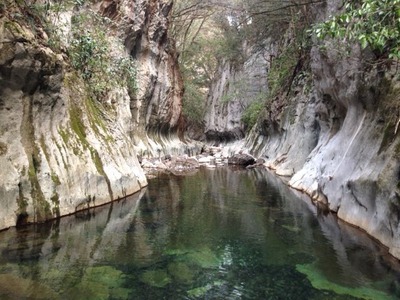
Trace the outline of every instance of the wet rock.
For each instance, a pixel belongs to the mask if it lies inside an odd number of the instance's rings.
[[[228,160],[228,164],[233,165],[237,165],[246,166],[251,165],[255,163],[255,158],[248,154],[240,153],[236,153],[238,154],[235,154],[231,157]]]
[[[260,158],[258,159],[257,159],[255,163],[251,165],[249,165],[245,168],[250,169],[258,167],[263,166],[265,162],[265,160],[261,158]]]
[[[106,33],[106,43],[100,42],[113,51],[113,56],[126,60],[131,56],[137,64],[137,89],[133,98],[131,88],[123,83],[107,88],[95,98],[87,89],[88,84],[73,70],[67,52],[61,53],[48,47],[48,43],[37,37],[41,35],[44,40],[48,38],[38,23],[32,31],[23,18],[13,18],[18,15],[23,16],[30,10],[24,5],[11,5],[7,14],[0,19],[0,39],[14,42],[0,43],[0,166],[0,193],[1,197],[0,230],[15,225],[19,216],[27,216],[26,222],[42,221],[72,213],[85,195],[96,195],[96,206],[136,192],[148,184],[139,162],[143,157],[163,155],[166,147],[174,148],[176,152],[183,152],[192,145],[179,143],[178,132],[182,122],[181,115],[183,84],[173,43],[169,40],[168,31],[172,1],[136,0],[127,2],[111,0],[85,4],[81,12],[110,18],[116,29]],[[68,47],[66,40],[75,26],[72,18],[75,12],[72,5],[64,8],[61,17],[51,21],[52,25],[59,28],[62,33],[59,47],[64,49]],[[150,169],[167,169],[161,161],[141,161],[142,167]],[[27,170],[35,169],[34,178],[29,178]],[[85,24],[89,33],[91,24]],[[50,22],[42,15],[44,23]],[[14,199],[24,199],[22,204]],[[104,65],[105,70],[113,66]]]

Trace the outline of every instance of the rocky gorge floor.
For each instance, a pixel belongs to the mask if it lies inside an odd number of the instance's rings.
[[[147,178],[150,179],[155,177],[161,173],[171,173],[175,175],[189,175],[195,172],[202,166],[209,168],[214,168],[232,165],[249,168],[262,167],[267,167],[264,165],[265,160],[261,158],[257,159],[251,155],[242,151],[232,154],[223,147],[209,146],[204,146],[199,154],[195,156],[182,155],[178,156],[167,155],[158,157],[148,158],[139,158],[140,163],[145,172]]]

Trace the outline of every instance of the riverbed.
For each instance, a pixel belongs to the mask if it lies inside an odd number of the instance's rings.
[[[162,175],[149,181],[148,187],[141,192],[108,205],[86,211],[45,224],[10,229],[0,233],[0,299],[7,299],[383,299],[395,299],[400,297],[400,268],[398,262],[387,254],[387,250],[361,231],[338,221],[335,215],[320,213],[307,197],[292,190],[266,170],[224,167],[212,169],[202,167],[198,172],[189,176]]]

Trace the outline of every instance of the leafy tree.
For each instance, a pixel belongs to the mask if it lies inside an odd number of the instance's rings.
[[[345,42],[359,42],[363,48],[369,47],[374,51],[378,58],[400,59],[400,0],[363,0],[359,1],[347,1],[344,7],[344,12],[336,16],[331,17],[325,22],[315,25],[312,31],[320,38],[330,37],[339,39]]]

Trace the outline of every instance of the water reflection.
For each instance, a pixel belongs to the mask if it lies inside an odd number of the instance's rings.
[[[35,299],[46,299],[69,298],[68,294],[72,288],[79,285],[87,269],[93,266],[113,260],[118,248],[125,243],[126,233],[134,218],[142,193],[109,205],[87,211],[46,224],[31,226],[19,229],[13,228],[0,234],[0,250],[2,254],[0,260],[0,298],[18,299],[22,298]],[[9,282],[14,284],[10,287]]]
[[[397,262],[390,259],[385,249],[354,228],[338,222],[334,216],[319,214],[308,199],[285,186],[280,180],[264,171],[227,168],[202,169],[196,174],[184,177],[165,175],[151,181],[147,190],[118,202],[46,224],[0,232],[0,298],[11,299],[27,298],[32,299],[234,299],[395,299],[398,282]]]

